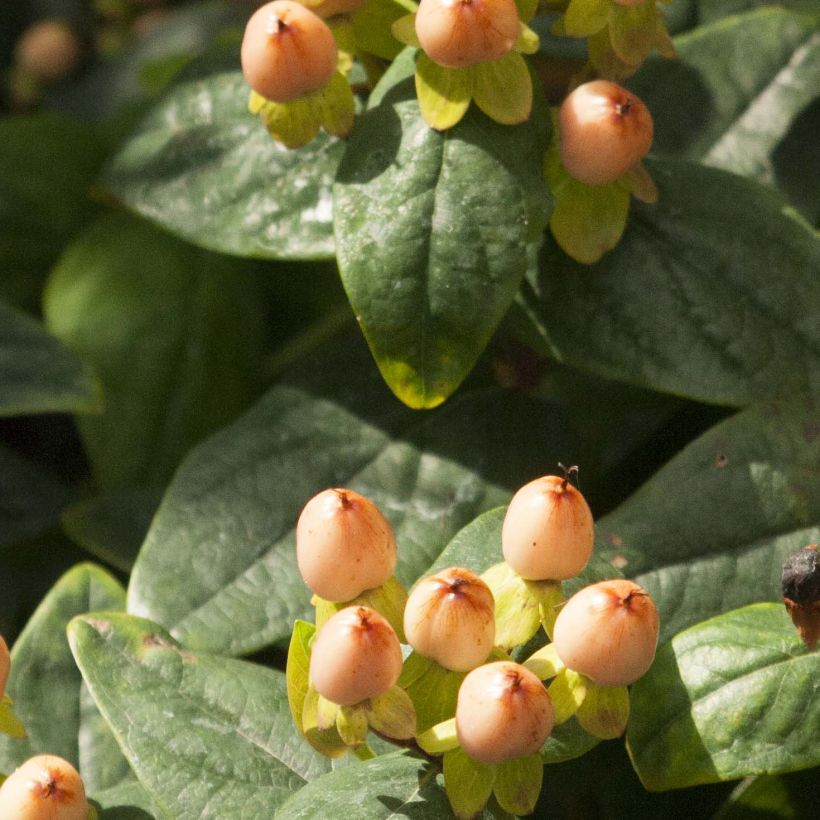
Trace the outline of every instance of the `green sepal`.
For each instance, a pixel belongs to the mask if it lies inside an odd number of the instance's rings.
[[[535,674],[540,680],[545,680],[556,676],[565,666],[558,655],[554,643],[550,643],[535,652],[523,662],[523,665]]]
[[[455,718],[453,717],[436,725],[424,732],[419,733],[416,739],[420,748],[428,754],[433,755],[440,755],[458,747],[459,743],[457,735]]]
[[[587,37],[599,31],[607,25],[610,13],[610,9],[613,4],[612,0],[571,0],[562,21],[564,35],[575,37]]]
[[[463,69],[452,69],[439,66],[422,52],[418,58],[415,77],[415,86],[421,114],[428,126],[437,130],[446,130],[457,124],[463,117],[469,107],[473,89],[474,65]]]
[[[416,714],[412,700],[406,692],[398,685],[394,685],[386,693],[371,699],[367,708],[367,719],[370,726],[380,734],[393,739],[410,739],[416,735]]]
[[[639,162],[626,172],[617,182],[622,185],[637,199],[648,204],[653,204],[657,202],[659,198],[659,192],[655,183],[648,171],[642,162]]]
[[[328,619],[338,612],[346,608],[354,606],[365,606],[375,610],[385,618],[397,634],[400,642],[405,643],[403,627],[404,610],[408,596],[404,586],[392,575],[382,586],[367,590],[353,600],[346,602],[331,602],[314,595],[312,601],[316,611],[316,628],[320,629]]]
[[[531,77],[525,61],[521,54],[515,51],[511,51],[501,59],[477,64],[471,67],[473,72],[473,98],[480,109],[492,119],[502,124],[513,125],[526,121],[529,117],[532,109],[533,90]]]
[[[550,217],[549,227],[557,243],[570,257],[583,264],[593,264],[618,244],[624,232],[629,210],[629,188],[619,180],[605,185],[589,185],[573,178],[561,163],[557,145],[555,141],[548,151],[545,160],[546,177],[554,197],[554,208]]]
[[[497,765],[493,792],[501,808],[515,816],[529,815],[533,812],[542,787],[544,763],[538,752],[531,755],[513,759]]]
[[[25,727],[15,714],[11,706],[12,700],[8,695],[4,695],[0,704],[0,732],[17,739],[22,739],[27,737]]]
[[[93,804],[89,804],[89,809],[87,815],[87,820],[99,820],[99,815],[96,808]]]
[[[504,561],[483,572],[482,578],[492,591],[495,601],[496,645],[508,649],[524,644],[532,638],[541,626],[550,634],[557,614],[557,608],[564,600],[561,584],[556,581],[529,581],[522,578]]]
[[[608,21],[610,41],[614,52],[621,60],[630,65],[637,66],[641,64],[658,42],[659,25],[659,15],[654,0],[647,0],[643,4],[632,6],[625,6],[615,3],[610,4]]]
[[[540,47],[540,39],[537,33],[520,21],[520,31],[519,36],[513,47],[514,51],[525,54],[533,54],[537,53]]]
[[[445,753],[443,759],[443,773],[448,799],[457,818],[471,818],[480,812],[486,804],[493,790],[497,766],[488,766],[473,760],[460,747]]]
[[[397,685],[404,689],[414,705],[416,716],[417,732],[423,732],[455,715],[458,692],[466,673],[447,670],[436,662],[421,656],[413,651],[406,659]]]
[[[327,730],[337,725],[338,713],[342,707],[319,694],[317,700],[317,724],[319,729],[323,730]]]
[[[535,15],[538,8],[538,0],[515,0],[516,5],[520,21],[526,24],[530,22]]]
[[[296,620],[294,626],[289,646],[286,667],[286,682],[288,701],[294,723],[300,732],[304,733],[302,720],[305,698],[309,689],[309,676],[310,646],[316,630],[314,625],[302,620]]]
[[[330,728],[323,729],[319,728],[319,717],[318,713],[319,701],[319,694],[311,687],[306,694],[304,701],[301,721],[302,725],[302,732],[306,740],[315,750],[324,755],[332,758],[341,756],[348,751],[348,747],[341,738],[335,726],[335,721]]]
[[[353,34],[357,47],[363,51],[386,60],[393,60],[403,48],[402,41],[398,41],[392,30],[393,24],[404,17],[415,17],[415,4],[407,0],[365,0],[361,7],[352,14],[352,24]]]
[[[394,38],[405,45],[420,49],[421,45],[415,30],[415,23],[416,13],[411,13],[401,17],[392,23],[391,30]]]
[[[601,739],[613,739],[621,736],[625,732],[630,710],[629,694],[626,686],[610,687],[604,687],[588,681],[586,689],[586,694],[575,715],[577,721],[589,734]]]
[[[355,747],[365,743],[369,729],[366,707],[360,703],[354,706],[339,706],[336,712],[336,728],[343,742],[348,746]]]
[[[559,725],[565,722],[576,713],[586,697],[589,680],[584,676],[565,667],[558,673],[548,689],[554,710],[555,725]]]

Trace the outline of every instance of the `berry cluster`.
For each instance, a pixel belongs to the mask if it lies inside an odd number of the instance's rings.
[[[659,626],[657,610],[647,592],[633,582],[616,579],[588,585],[565,602],[560,581],[576,576],[586,567],[593,550],[593,516],[581,492],[568,480],[574,468],[562,476],[543,476],[523,486],[512,498],[503,521],[501,548],[505,561],[480,576],[465,567],[449,567],[420,579],[408,596],[393,575],[397,555],[396,540],[387,520],[372,501],[349,489],[335,488],[321,492],[306,504],[296,528],[297,563],[316,605],[316,627],[298,622],[288,661],[289,698],[296,723],[314,747],[329,755],[364,749],[369,730],[433,756],[444,755],[443,768],[448,795],[456,815],[471,816],[491,796],[489,791],[480,800],[465,787],[464,770],[479,769],[504,809],[517,814],[530,812],[539,793],[543,770],[540,752],[555,726],[575,716],[584,729],[601,738],[622,734],[628,714],[627,686],[646,672],[654,658]],[[553,640],[519,664],[508,653],[533,637],[541,629]],[[502,785],[511,760],[524,782],[513,798]],[[300,666],[307,666],[309,674],[298,680]],[[520,614],[535,611],[534,620]],[[306,643],[296,634],[312,636]],[[542,680],[555,678],[548,688]]]

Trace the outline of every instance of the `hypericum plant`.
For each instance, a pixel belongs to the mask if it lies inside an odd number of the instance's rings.
[[[0,788],[0,817],[16,820],[89,820],[90,807],[86,797],[83,781],[75,768],[67,761],[60,757],[52,755],[39,755],[29,759],[8,776]]]

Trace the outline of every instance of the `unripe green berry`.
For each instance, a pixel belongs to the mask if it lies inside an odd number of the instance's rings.
[[[554,712],[550,696],[540,680],[528,668],[512,662],[501,661],[477,667],[466,676],[459,690],[456,712],[456,731],[461,748],[476,761],[486,764],[496,764],[537,752],[548,738],[554,723]]]
[[[39,755],[28,760],[15,770],[0,787],[0,816],[6,820],[87,820],[89,807],[82,780],[74,767],[64,759],[51,755]]]
[[[519,575],[528,580],[562,580],[574,577],[587,565],[593,549],[594,526],[592,513],[581,492],[564,477],[545,476],[527,483],[515,493],[508,508],[502,528],[502,549],[505,560]]]
[[[259,8],[247,23],[241,50],[241,62],[244,75],[251,88],[266,99],[278,102],[289,102],[321,89],[330,81],[337,69],[337,48],[331,31],[321,18],[300,4],[291,0],[275,0]]]
[[[613,182],[638,163],[649,151],[653,138],[653,121],[648,109],[638,97],[615,83],[604,80],[595,80],[577,87],[564,101],[559,111],[560,155],[562,164],[574,178],[591,185],[601,185]]]
[[[320,597],[333,602],[346,602],[354,599],[366,590],[381,586],[392,576],[397,558],[397,548],[394,534],[389,523],[373,502],[356,492],[345,488],[332,488],[317,494],[305,506],[298,521],[296,531],[297,563],[305,583]]]
[[[659,630],[659,616],[653,601],[647,592],[636,583],[622,579],[613,579],[587,586],[575,594],[561,609],[554,624],[553,637],[556,653],[567,667],[586,676],[602,686],[624,686],[632,683],[645,674],[654,659]]]
[[[419,654],[434,660],[444,667],[453,671],[469,671],[485,661],[493,648],[495,632],[493,595],[484,581],[470,570],[453,567],[421,580],[412,591],[406,604],[404,616],[404,629],[407,641]]]
[[[335,614],[322,627],[313,643],[310,661],[310,680],[316,691],[326,699],[339,705],[350,706],[385,693],[396,683],[401,672],[403,660],[399,641],[394,631],[384,617],[369,607],[348,607]]]
[[[430,59],[442,66],[450,68],[461,68],[478,63],[497,60],[505,56],[512,48],[519,36],[520,28],[518,12],[514,0],[421,0],[415,22],[416,33],[423,49]]]

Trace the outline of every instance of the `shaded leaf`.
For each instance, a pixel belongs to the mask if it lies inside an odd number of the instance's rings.
[[[45,297],[45,311],[50,329],[64,342],[92,362],[98,370],[105,392],[106,412],[99,417],[80,420],[79,425],[99,482],[105,489],[165,482],[189,448],[206,434],[226,423],[255,396],[264,330],[264,308],[256,290],[255,271],[234,260],[201,251],[125,214],[111,213],[97,220],[69,246],[52,274]]]
[[[189,654],[153,623],[119,613],[100,613],[75,619],[69,627],[69,641],[86,682],[140,780],[163,812],[179,820],[202,817],[205,812],[215,817],[271,817],[276,807],[293,791],[328,769],[329,763],[307,747],[294,726],[288,708],[283,674],[254,664],[212,656]]]
[[[820,655],[808,652],[797,636],[782,604],[756,604],[723,614],[688,629],[660,649],[651,670],[632,687],[632,714],[627,733],[628,750],[642,782],[652,790],[676,788],[763,773],[772,774],[820,765],[820,749],[816,743],[820,725],[820,703],[816,696],[816,682],[820,673]]]
[[[87,367],[35,321],[0,302],[0,417],[49,412],[86,412],[100,410],[99,388]]]
[[[238,67],[238,53],[232,53],[203,58],[177,80],[109,165],[104,181],[108,188],[129,207],[172,232],[203,247],[235,255],[283,259],[319,259],[333,256],[331,185],[344,144],[323,134],[301,150],[291,151],[273,141],[261,123],[247,111],[248,88]]]

